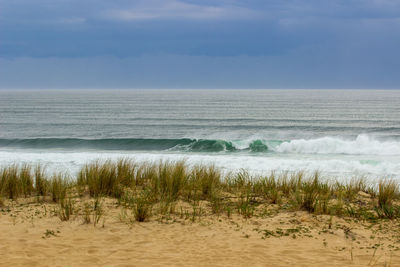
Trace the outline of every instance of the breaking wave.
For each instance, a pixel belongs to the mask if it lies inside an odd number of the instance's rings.
[[[283,142],[281,144],[274,148],[274,151],[282,153],[314,154],[336,154],[359,155],[400,155],[400,142],[396,141],[381,141],[375,140],[366,135],[359,135],[355,140],[344,140],[339,138],[327,137],[307,140],[303,139],[294,140]]]
[[[0,148],[17,148],[40,149],[87,149],[110,150],[156,151],[172,150],[175,151],[210,152],[220,152],[225,151],[229,152],[240,151],[264,152],[268,150],[268,146],[260,140],[256,140],[249,143],[247,147],[241,148],[235,145],[233,141],[218,140],[196,139],[182,138],[184,139],[137,139],[133,138],[123,139],[89,139],[67,138],[38,138],[34,139],[0,139]]]
[[[239,152],[262,153],[279,153],[302,154],[335,154],[358,155],[400,155],[400,141],[384,141],[376,140],[366,135],[360,135],[352,140],[347,140],[336,137],[325,137],[313,139],[277,140],[229,140],[207,139],[192,139],[188,138],[176,139],[144,139],[136,138],[114,139],[90,139],[68,138],[46,138],[24,139],[0,139],[0,148],[50,149],[95,150],[148,151],[171,151],[194,152]]]

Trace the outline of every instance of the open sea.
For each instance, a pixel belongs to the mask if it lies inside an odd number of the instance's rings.
[[[111,159],[130,157],[140,161],[176,160],[185,159],[188,164],[213,164],[225,171],[236,171],[243,169],[259,174],[267,174],[271,172],[318,171],[324,176],[341,179],[349,179],[355,176],[364,176],[371,179],[391,178],[400,180],[400,90],[61,90],[0,90],[0,165],[16,163],[44,163],[49,171],[64,171],[74,176],[81,165],[96,159]]]

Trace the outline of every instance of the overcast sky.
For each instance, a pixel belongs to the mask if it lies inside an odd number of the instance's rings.
[[[378,88],[400,88],[400,0],[167,0],[0,0],[0,88]]]

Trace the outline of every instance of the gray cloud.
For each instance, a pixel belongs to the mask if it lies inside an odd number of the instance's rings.
[[[284,87],[341,87],[393,88],[400,85],[398,74],[400,58],[400,2],[387,0],[220,0],[41,0],[0,0],[0,87],[152,87]]]
[[[251,18],[259,14],[258,12],[249,8],[231,5],[211,5],[197,4],[174,0],[163,1],[159,0],[148,0],[146,1],[140,1],[131,7],[127,7],[105,11],[105,18],[121,21],[151,20],[154,19],[174,19],[197,20],[224,19],[232,19]]]

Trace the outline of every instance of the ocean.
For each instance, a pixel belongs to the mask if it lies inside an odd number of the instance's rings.
[[[391,178],[400,180],[400,90],[100,90],[0,90],[0,165],[19,163],[44,164],[49,172],[61,171],[74,175],[83,164],[98,159],[115,159],[123,157],[133,158],[138,161],[185,160],[189,165],[202,164],[213,164],[227,172],[243,170],[262,175],[273,172],[319,171],[323,176],[335,179],[348,179],[361,176],[371,179]]]

